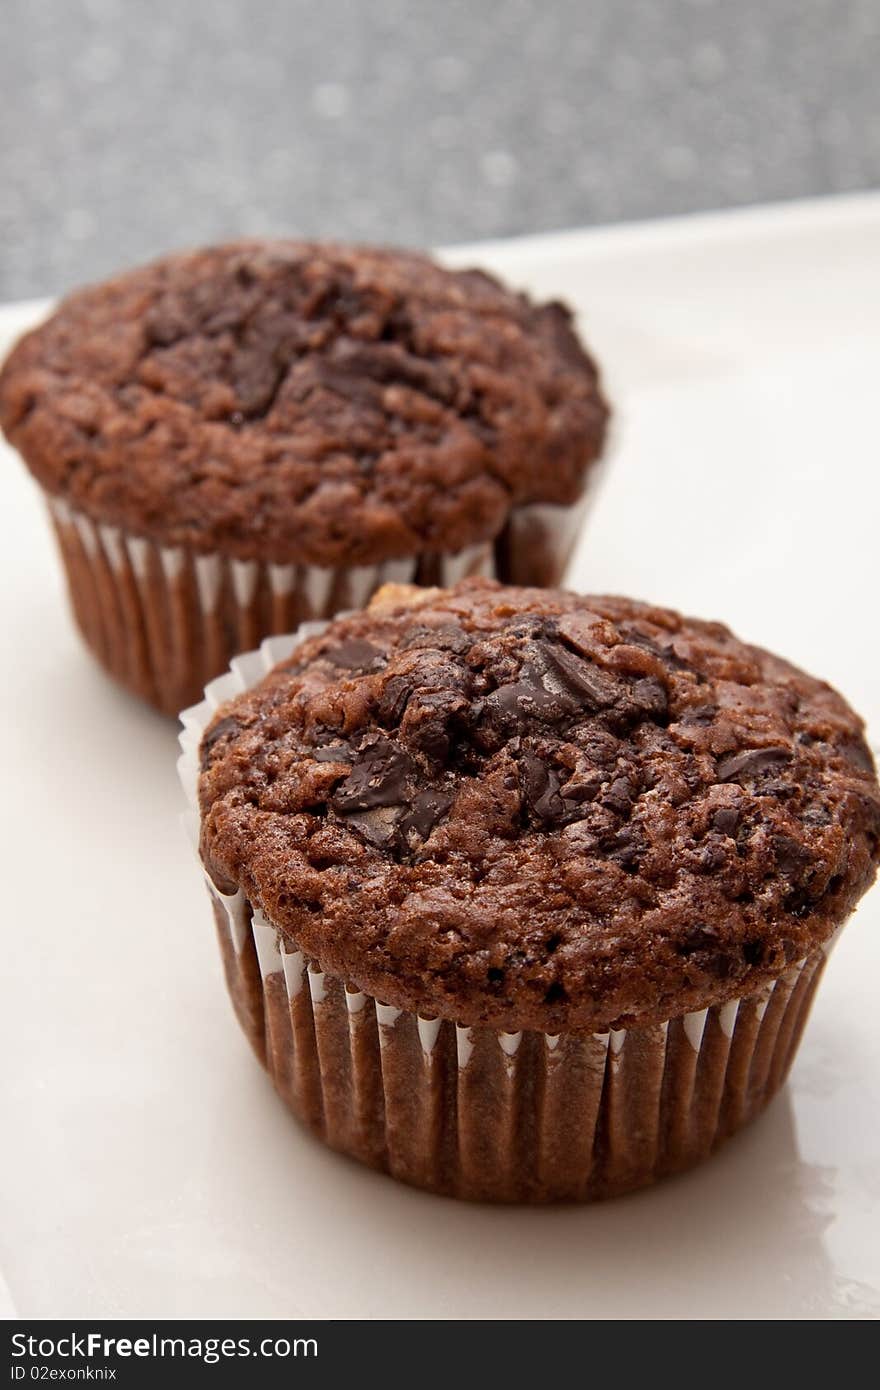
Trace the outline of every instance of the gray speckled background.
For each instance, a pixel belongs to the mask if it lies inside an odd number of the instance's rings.
[[[880,0],[400,0],[2,0],[0,62],[3,117],[0,126],[0,299],[54,292],[173,246],[248,233],[296,233],[417,243],[437,243],[869,187],[880,181]]]

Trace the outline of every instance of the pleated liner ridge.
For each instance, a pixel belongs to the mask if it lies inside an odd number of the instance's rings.
[[[534,505],[516,509],[496,544],[484,543],[450,555],[427,555],[361,567],[321,568],[317,566],[240,561],[218,554],[197,554],[181,547],[164,547],[111,526],[99,525],[58,498],[49,498],[49,508],[66,573],[74,616],[85,642],[99,661],[119,682],[166,713],[173,714],[200,698],[206,683],[225,670],[234,654],[250,649],[269,635],[288,633],[306,619],[329,619],[340,611],[364,606],[376,589],[387,582],[450,585],[470,575],[481,574],[516,583],[552,583],[559,579],[575,539],[582,509]]]
[[[238,1019],[283,1100],[325,1143],[405,1182],[457,1197],[496,1201],[590,1200],[626,1192],[698,1162],[760,1111],[786,1078],[826,957],[821,949],[796,964],[765,991],[654,1026],[600,1034],[503,1033],[487,1028],[467,1028],[388,1007],[330,975],[289,945],[241,893],[226,899],[210,887],[227,982]]]
[[[319,961],[308,959],[239,893],[226,897],[207,879],[230,996],[242,1027],[280,1095],[297,1116],[331,1146],[413,1185],[460,1197],[499,1201],[591,1200],[626,1192],[698,1162],[757,1114],[782,1085],[794,1057],[833,938],[761,991],[656,1025],[602,1033],[499,1032],[485,1027],[469,1028],[389,1007],[322,970]],[[323,624],[316,621],[233,660],[230,672],[208,684],[203,702],[183,713],[179,772],[190,804],[189,833],[198,842],[197,781],[200,737],[220,703],[251,686]]]

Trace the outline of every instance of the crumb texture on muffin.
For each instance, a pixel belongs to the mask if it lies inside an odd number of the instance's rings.
[[[478,271],[451,272],[415,253],[290,242],[249,242],[176,255],[72,295],[13,351],[0,376],[0,423],[42,485],[98,520],[173,545],[317,565],[374,563],[411,554],[455,550],[496,536],[512,506],[532,502],[571,503],[579,497],[586,471],[601,450],[607,414],[593,363],[577,339],[568,310],[558,303],[536,304]]]
[[[654,1022],[758,989],[831,936],[874,877],[880,837],[880,793],[859,719],[833,689],[763,650],[743,644],[727,628],[621,598],[504,588],[489,581],[468,581],[451,590],[380,596],[371,611],[335,621],[256,687],[223,708],[202,739],[202,858],[222,892],[240,888],[270,921],[328,969],[388,1004],[473,1024],[554,1032]]]

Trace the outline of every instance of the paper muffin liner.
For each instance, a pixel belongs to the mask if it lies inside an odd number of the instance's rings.
[[[533,504],[514,509],[494,545],[494,574],[502,582],[523,586],[552,587],[560,584],[580,534],[586,514],[594,494],[592,486],[570,507],[547,504]]]
[[[88,648],[116,679],[154,706],[171,715],[199,698],[207,682],[226,669],[233,654],[253,647],[268,635],[290,632],[303,620],[330,618],[342,610],[364,606],[376,589],[387,582],[450,585],[470,575],[494,576],[509,582],[550,584],[559,580],[577,534],[584,507],[529,506],[515,510],[498,541],[481,543],[454,554],[414,557],[361,567],[324,567],[236,560],[219,553],[196,553],[183,547],[166,547],[112,526],[97,523],[56,496],[47,498],[66,573],[74,616]]]
[[[797,961],[767,988],[656,1024],[598,1033],[505,1032],[392,1008],[329,971],[273,925],[240,891],[227,897],[206,876],[228,988],[238,1020],[279,1094],[294,1113],[331,1147],[416,1186],[463,1198],[506,1202],[599,1199],[632,1190],[697,1163],[759,1112],[784,1082],[796,1050],[833,940]],[[293,635],[272,639],[234,660],[228,674],[209,683],[202,703],[183,712],[179,771],[189,803],[188,828],[198,854],[198,757],[202,734],[221,703],[249,688],[325,624],[307,622]]]

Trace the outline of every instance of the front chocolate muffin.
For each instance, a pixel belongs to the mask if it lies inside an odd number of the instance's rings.
[[[239,651],[300,622],[363,603],[382,582],[448,583],[471,572],[542,583],[557,582],[573,541],[586,481],[602,448],[607,414],[594,365],[576,337],[569,312],[559,304],[535,304],[479,271],[452,272],[415,253],[281,241],[239,243],[170,257],[68,297],[49,321],[19,342],[0,373],[0,422],[49,498],[79,626],[98,658],[124,683],[166,711],[177,712]]]
[[[242,1023],[287,1103],[331,1144],[412,1183],[459,1196],[505,1200],[584,1199],[628,1190],[697,1161],[760,1109],[785,1078],[831,941],[873,878],[880,853],[880,792],[858,718],[831,688],[714,625],[627,600],[512,588],[474,579],[445,592],[389,587],[364,613],[340,619],[302,641],[274,670],[249,657],[229,684],[252,685],[212,714],[207,706],[190,714],[184,766],[198,754],[202,858],[210,880],[230,987]]]

